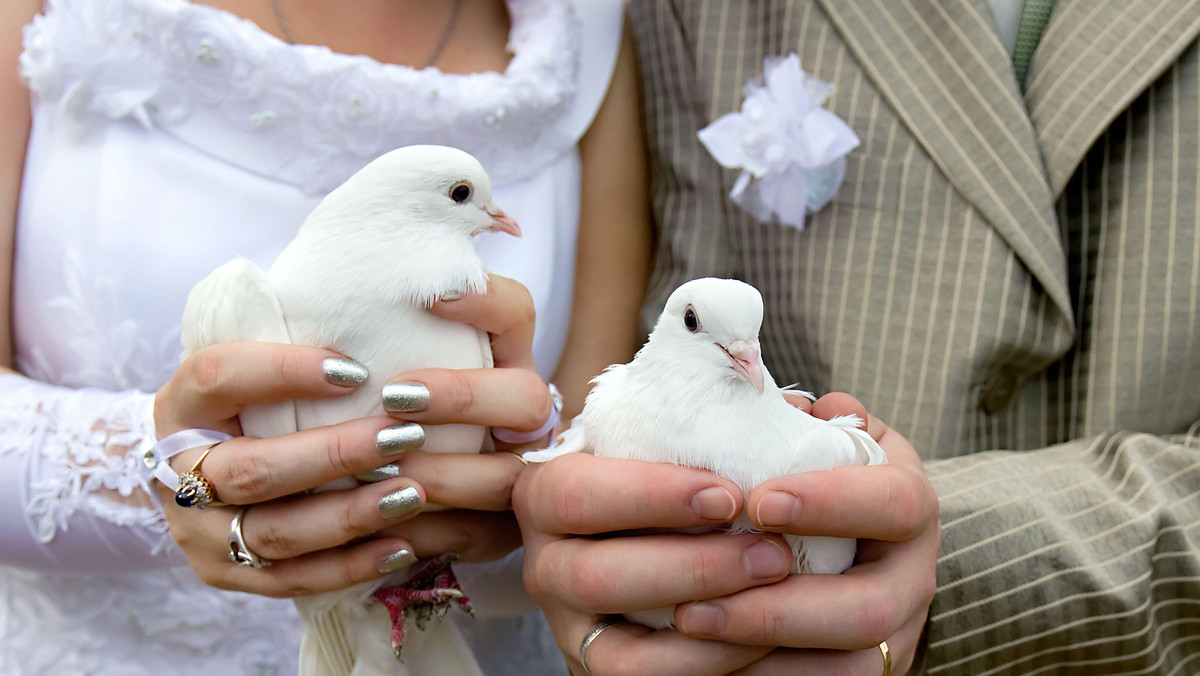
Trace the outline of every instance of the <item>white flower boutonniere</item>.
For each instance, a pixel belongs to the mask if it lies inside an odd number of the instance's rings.
[[[777,220],[803,230],[805,215],[819,210],[830,200],[840,186],[845,174],[845,155],[861,142],[850,127],[833,113],[821,107],[835,88],[832,84],[820,80],[801,70],[799,57],[794,53],[786,57],[767,57],[763,75],[746,83],[741,112],[726,114],[699,132],[699,139],[718,163],[725,167],[743,169],[730,193],[730,199],[761,221]]]

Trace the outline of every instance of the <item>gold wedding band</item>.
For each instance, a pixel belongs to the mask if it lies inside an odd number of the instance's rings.
[[[611,627],[628,623],[620,620],[615,621],[606,619],[596,623],[588,631],[580,645],[579,650],[579,660],[585,672],[590,675],[592,674],[588,662],[588,651],[594,640]]]
[[[522,463],[523,466],[528,466],[529,462],[528,460],[524,458],[522,454],[517,452],[511,451],[507,451],[511,454],[518,460]]]
[[[881,676],[890,676],[892,665],[892,660],[890,650],[887,645],[886,641],[880,643],[878,647],[882,655],[884,664]]]

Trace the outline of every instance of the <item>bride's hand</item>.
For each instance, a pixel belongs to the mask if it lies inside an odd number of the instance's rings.
[[[490,334],[495,368],[466,370],[424,369],[396,376],[391,383],[403,385],[395,390],[385,387],[385,406],[394,418],[423,425],[461,423],[507,428],[517,434],[536,434],[550,418],[554,405],[548,387],[536,373],[532,353],[534,306],[527,290],[517,281],[494,275],[489,280],[488,293],[435,304],[431,310],[437,316],[471,325]],[[425,488],[429,502],[451,508],[447,511],[430,512],[384,529],[380,535],[400,537],[413,543],[416,555],[422,557],[454,551],[467,561],[491,560],[504,555],[521,545],[519,529],[512,513],[511,496],[514,483],[524,467],[524,461],[512,452],[458,454],[411,452],[394,459],[395,473],[415,480]],[[496,443],[497,448],[510,452],[544,445],[552,430],[525,444]]]
[[[170,530],[197,575],[210,586],[283,598],[336,590],[382,576],[387,564],[414,547],[400,538],[384,538],[349,544],[413,513],[379,509],[384,505],[421,506],[425,492],[416,482],[401,478],[345,491],[303,494],[323,484],[388,463],[377,444],[377,435],[395,421],[380,415],[267,439],[240,436],[239,413],[247,407],[295,399],[324,399],[348,395],[356,386],[337,385],[326,374],[326,367],[345,357],[319,348],[265,343],[227,343],[203,349],[187,359],[155,398],[155,423],[160,438],[182,430],[195,428],[222,431],[235,437],[213,448],[199,468],[225,506],[202,509],[178,507],[171,491],[160,484],[158,488]],[[228,534],[238,506],[249,506],[241,526],[248,548],[274,565],[257,569],[238,565],[229,558]],[[196,464],[204,448],[182,451],[170,464],[181,473]]]
[[[216,447],[203,461],[202,472],[213,484],[219,499],[232,505],[251,505],[242,526],[248,548],[274,565],[256,570],[231,563],[226,540],[236,508],[184,509],[175,505],[169,490],[161,489],[170,528],[200,578],[214,586],[275,596],[293,596],[336,590],[378,577],[413,557],[452,551],[469,561],[495,559],[520,545],[520,534],[511,513],[511,489],[524,463],[511,453],[430,454],[411,451],[384,457],[376,443],[378,433],[397,424],[395,418],[366,418],[271,439],[241,438],[237,415],[244,407],[292,399],[318,399],[345,395],[353,389],[332,384],[323,374],[323,361],[341,356],[316,348],[258,343],[217,345],[195,354],[157,395],[156,418],[160,437],[189,427],[221,430],[237,437]],[[436,304],[432,310],[438,316],[469,323],[491,333],[497,369],[468,371],[426,370],[401,375],[396,381],[422,384],[430,392],[422,410],[394,414],[423,425],[457,422],[506,426],[520,432],[539,428],[553,407],[546,385],[532,371],[533,307],[527,291],[514,281],[493,276],[488,294]],[[331,480],[380,468],[390,462],[397,467],[390,478],[348,490],[302,494]],[[197,449],[180,454],[172,464],[177,470],[192,467],[201,452]],[[454,509],[415,517],[428,500]]]

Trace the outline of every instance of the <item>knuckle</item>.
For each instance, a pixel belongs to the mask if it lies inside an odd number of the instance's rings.
[[[284,531],[277,522],[270,520],[259,520],[254,529],[254,538],[258,543],[251,548],[256,552],[269,559],[279,559],[290,558],[298,554],[298,543],[295,538]]]
[[[518,518],[523,524],[528,522],[531,516],[531,492],[540,468],[532,464],[529,468],[519,472],[516,476],[511,490],[512,508]]]
[[[585,525],[587,521],[587,502],[584,482],[572,475],[568,475],[553,488],[554,495],[552,504],[554,512],[566,531],[570,533],[581,533],[586,531]]]
[[[579,603],[582,610],[593,612],[603,612],[608,609],[610,597],[611,579],[604,566],[600,565],[595,557],[587,557],[577,556],[569,568],[567,583]]]
[[[238,499],[253,502],[267,495],[272,491],[274,484],[270,464],[259,454],[252,451],[229,456],[221,466],[223,469],[220,473],[222,481],[215,487],[219,496],[223,488],[227,493],[227,501]]]
[[[692,552],[685,566],[694,589],[702,598],[707,597],[710,590],[710,585],[714,582],[711,577],[710,572],[710,558],[704,551]]]
[[[435,521],[433,527],[436,531],[427,533],[422,541],[429,545],[436,543],[436,549],[445,552],[452,552],[469,559],[480,548],[488,534],[475,527],[459,522],[443,522]]]
[[[785,626],[780,616],[767,606],[754,608],[750,626],[756,630],[755,641],[765,645],[784,645]]]
[[[522,571],[522,580],[525,588],[531,597],[541,605],[545,605],[552,597],[544,581],[546,575],[544,571],[547,566],[548,559],[543,556],[532,554],[527,548],[526,557]]]
[[[304,384],[304,378],[300,375],[304,372],[305,355],[297,350],[287,349],[280,349],[273,352],[273,364],[280,384],[290,389],[294,389]]]
[[[618,651],[610,654],[605,661],[609,663],[608,668],[600,670],[600,674],[611,674],[625,676],[647,676],[652,673],[643,656],[639,651]],[[595,661],[597,656],[593,656],[590,660]]]
[[[520,472],[519,466],[505,472],[503,475],[498,475],[497,480],[489,482],[476,494],[481,506],[499,511],[507,511],[513,508],[513,488]],[[519,465],[505,458],[500,458],[509,464]]]
[[[211,569],[207,567],[199,567],[193,566],[193,569],[200,580],[208,585],[219,589],[231,591],[244,591],[244,586],[235,583],[235,577],[237,573],[236,567],[223,567],[222,572],[215,572]]]
[[[898,533],[909,539],[921,531],[927,521],[928,507],[927,495],[921,486],[913,484],[907,474],[899,474],[890,478],[887,493],[894,526]]]
[[[360,469],[355,462],[355,454],[353,450],[353,445],[339,430],[335,428],[329,430],[324,438],[325,458],[332,476],[340,477],[352,475]]]
[[[359,559],[349,555],[339,556],[339,562],[335,569],[335,581],[337,589],[344,589],[376,578],[379,574],[373,574],[375,570],[374,566],[359,565]]]
[[[522,369],[523,375],[522,389],[528,405],[525,409],[527,417],[523,424],[533,430],[539,429],[545,421],[553,405],[552,398],[547,385],[536,372]]]
[[[512,312],[508,316],[513,326],[532,325],[536,318],[536,311],[532,294],[526,286],[515,280],[510,279],[506,281],[503,293],[511,295],[511,309],[506,311]]]
[[[893,527],[897,535],[904,539],[908,539],[918,531],[921,521],[921,513],[923,509],[919,499],[910,492],[891,490],[889,505],[891,511]]]
[[[825,673],[829,676],[862,676],[864,672],[860,669],[858,664],[854,663],[850,660],[839,660],[834,664],[828,665]],[[874,674],[874,670],[866,673]]]
[[[448,402],[449,412],[452,417],[461,418],[467,415],[474,407],[475,394],[472,380],[465,373],[457,371],[448,371],[444,373],[446,380],[446,391],[445,395]]]
[[[920,580],[918,590],[918,599],[921,606],[927,608],[931,603],[936,593],[937,587],[937,579],[936,566],[931,565],[926,567],[926,569]]]
[[[856,629],[855,636],[851,639],[857,644],[854,648],[863,649],[875,646],[891,637],[898,624],[895,620],[895,605],[892,599],[880,594],[872,594],[867,596],[863,603],[853,613]]]
[[[208,348],[196,353],[188,359],[186,373],[199,395],[203,398],[210,398],[220,391],[222,386],[225,372],[220,350]]]
[[[530,291],[523,285],[518,285],[520,300],[518,307],[518,316],[521,323],[527,325],[532,326],[536,320],[536,310],[533,298]]]
[[[271,582],[265,589],[259,590],[256,593],[274,598],[287,599],[312,595],[323,591],[312,584],[313,576],[313,570],[300,566],[278,566],[272,569]]]
[[[267,595],[276,598],[292,598],[315,595],[319,591],[312,586],[302,582],[294,581],[288,581],[281,586],[270,590]]]

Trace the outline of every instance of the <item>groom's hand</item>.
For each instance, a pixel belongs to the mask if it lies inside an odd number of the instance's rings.
[[[712,598],[779,581],[787,575],[792,563],[790,551],[778,536],[761,534],[731,535],[721,532],[693,535],[680,533],[620,534],[641,529],[716,528],[731,521],[742,511],[743,496],[736,484],[705,471],[658,463],[600,458],[585,454],[569,454],[542,465],[531,465],[517,482],[513,505],[521,525],[525,551],[525,583],[531,594],[541,604],[559,645],[577,675],[583,673],[578,650],[589,629],[605,615],[657,608],[702,598]],[[594,674],[657,673],[723,674],[752,663],[772,649],[693,639],[674,631],[653,631],[638,625],[621,625],[605,631],[588,649],[589,666]]]

